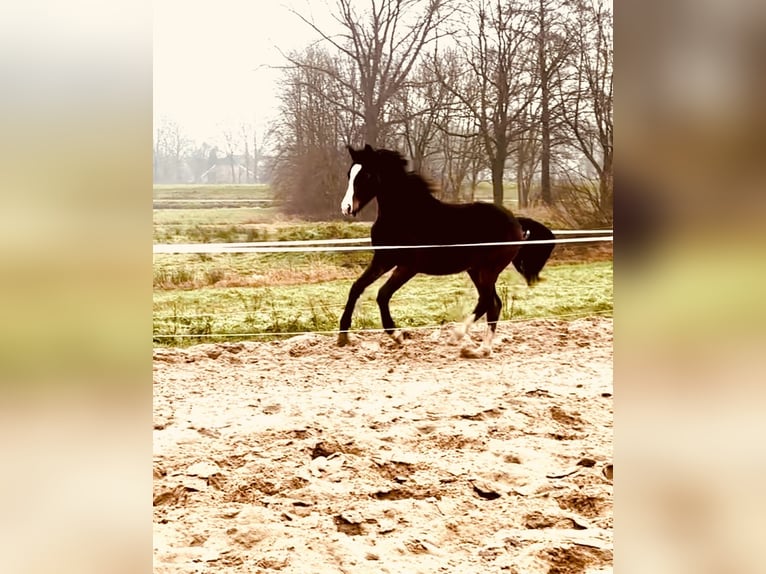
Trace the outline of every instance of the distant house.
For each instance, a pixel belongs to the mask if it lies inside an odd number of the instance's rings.
[[[254,172],[254,162],[252,157],[247,158],[243,155],[232,155],[234,156],[215,157],[210,159],[211,164],[199,177],[199,183],[217,184],[234,183],[251,183],[257,181],[258,174]]]
[[[264,154],[259,154],[257,165],[252,155],[247,156],[239,154],[218,157],[217,148],[200,149],[180,157],[159,156],[155,152],[153,164],[153,183],[166,184],[182,183],[187,184],[239,184],[268,183],[273,158]]]

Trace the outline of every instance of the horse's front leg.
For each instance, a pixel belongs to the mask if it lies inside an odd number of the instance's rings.
[[[398,266],[394,271],[391,276],[383,285],[379,291],[377,297],[377,301],[380,311],[382,324],[386,333],[392,337],[396,343],[403,344],[403,335],[396,327],[390,313],[389,304],[390,300],[394,293],[413,277],[417,273],[408,267]]]
[[[352,317],[356,302],[367,287],[393,267],[393,264],[389,264],[384,259],[376,253],[369,265],[358,279],[351,286],[345,308],[340,321],[340,330],[337,342],[338,346],[344,346],[349,343],[348,331],[351,325]]]

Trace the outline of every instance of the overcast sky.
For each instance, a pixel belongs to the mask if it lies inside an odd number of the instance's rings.
[[[220,140],[222,130],[226,127],[237,129],[244,121],[261,129],[274,114],[276,103],[274,82],[279,73],[269,67],[284,63],[277,47],[285,51],[305,46],[315,38],[310,29],[287,9],[291,5],[305,15],[312,11],[318,20],[328,23],[327,4],[324,0],[167,0],[154,0],[153,73],[154,121],[166,117],[179,123],[187,135],[199,142]]]

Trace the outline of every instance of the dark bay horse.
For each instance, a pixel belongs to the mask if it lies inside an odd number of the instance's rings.
[[[494,286],[499,275],[511,262],[530,286],[538,281],[540,272],[553,250],[554,244],[474,246],[464,244],[489,243],[554,239],[553,233],[539,222],[526,218],[517,218],[507,209],[488,203],[449,204],[434,198],[432,186],[419,175],[406,169],[407,162],[399,153],[366,145],[361,151],[348,146],[352,161],[348,176],[348,187],[340,206],[343,215],[356,215],[372,198],[377,198],[378,214],[371,230],[371,243],[376,248],[369,266],[351,287],[345,309],[340,321],[339,346],[347,344],[353,311],[357,300],[369,285],[393,268],[393,273],[380,289],[377,298],[384,330],[400,345],[404,337],[396,327],[389,310],[389,301],[394,293],[417,274],[444,275],[467,271],[478,291],[479,299],[474,311],[457,327],[452,341],[458,342],[465,337],[471,325],[486,313],[488,326],[484,340],[477,351],[465,346],[462,354],[470,356],[489,356],[502,304]],[[386,249],[387,246],[405,246],[401,249]],[[412,248],[406,246],[430,246]]]

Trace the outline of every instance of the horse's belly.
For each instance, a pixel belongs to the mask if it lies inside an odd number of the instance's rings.
[[[426,264],[420,267],[419,272],[429,275],[448,275],[458,273],[466,270],[471,266],[467,264],[434,265],[430,265]]]
[[[447,275],[461,272],[466,270],[470,267],[475,264],[477,256],[475,250],[463,248],[435,248],[416,252],[414,263],[419,272],[432,275]]]

